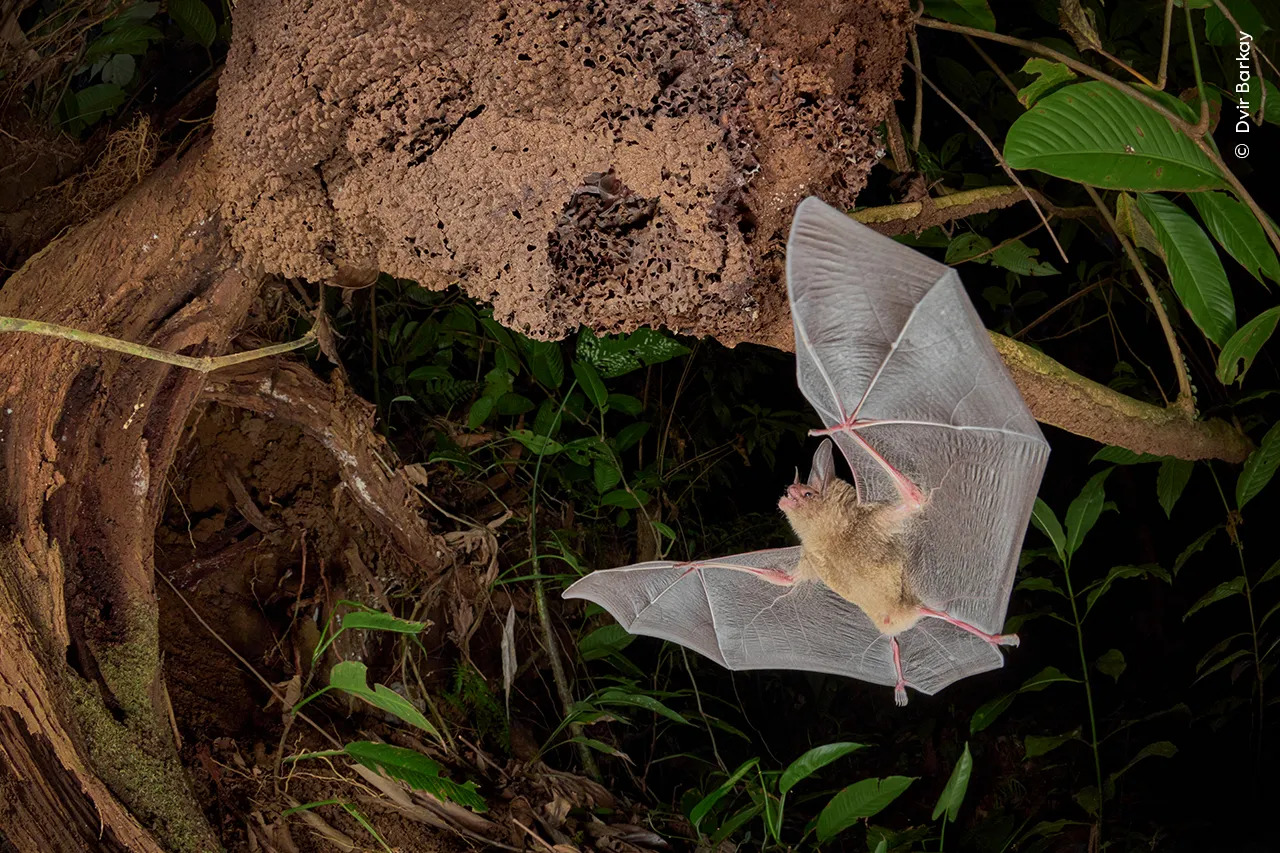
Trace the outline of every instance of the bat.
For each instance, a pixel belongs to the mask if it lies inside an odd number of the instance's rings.
[[[627,631],[680,643],[732,670],[795,669],[838,674],[893,687],[897,705],[907,704],[907,687],[929,695],[962,678],[1004,666],[999,647],[1017,645],[1017,636],[1001,634],[1022,541],[1050,449],[996,352],[954,270],[877,233],[811,196],[797,206],[787,247],[786,276],[794,326],[799,387],[825,424],[807,481],[791,483],[778,503],[801,545],[688,562],[656,561],[592,572],[566,589],[563,597],[601,604]],[[835,474],[832,444],[840,449],[854,475],[852,485]]]

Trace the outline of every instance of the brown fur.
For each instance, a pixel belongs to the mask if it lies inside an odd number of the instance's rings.
[[[803,498],[782,501],[781,507],[801,542],[802,555],[793,574],[797,580],[821,580],[838,594],[864,611],[883,634],[893,635],[909,628],[920,618],[920,602],[909,588],[905,573],[907,554],[902,537],[912,514],[902,505],[890,503],[859,503],[855,487],[844,481],[832,477],[820,491],[810,489]]]

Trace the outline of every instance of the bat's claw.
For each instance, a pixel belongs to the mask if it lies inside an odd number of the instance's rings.
[[[904,681],[900,681],[895,686],[894,699],[897,706],[902,707],[906,706],[908,702],[908,698]]]
[[[1017,634],[1001,634],[992,636],[991,642],[997,646],[1003,646],[1016,647],[1020,645],[1020,640]]]

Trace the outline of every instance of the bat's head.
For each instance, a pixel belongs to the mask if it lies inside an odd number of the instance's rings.
[[[778,505],[803,541],[806,532],[826,518],[831,518],[850,504],[857,505],[856,490],[846,482],[838,478],[835,473],[830,440],[824,440],[815,455],[808,480],[802,484],[797,476],[796,481],[788,487]]]

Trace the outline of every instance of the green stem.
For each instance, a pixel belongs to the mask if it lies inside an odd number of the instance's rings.
[[[1237,531],[1230,536],[1237,551],[1249,617],[1251,638],[1255,663],[1254,667],[1258,701],[1258,713],[1256,729],[1257,743],[1255,755],[1260,762],[1262,754],[1265,708],[1263,673],[1261,669],[1262,659],[1260,653],[1259,636],[1251,591],[1242,544]],[[1210,464],[1209,470],[1226,512],[1230,515],[1231,506],[1218,478],[1217,473]]]
[[[538,486],[544,454],[538,454],[531,491],[529,528],[530,532],[531,568],[534,584],[535,602],[544,641],[548,654],[554,683],[566,717],[572,713],[573,697],[558,649],[550,614],[538,551],[538,539],[536,527],[536,517]],[[575,745],[583,768],[592,779],[600,780],[600,773],[589,747],[579,740]],[[551,431],[560,420],[567,400],[578,384],[575,379],[565,394],[544,438],[549,440]],[[570,732],[579,739],[583,736],[583,728],[577,721],[569,724]]]
[[[1201,131],[1202,136],[1207,131],[1208,107],[1208,101],[1206,96],[1200,63],[1196,46],[1196,41],[1191,14],[1191,4],[1183,2],[1189,47],[1191,53],[1194,78],[1200,103],[1200,109],[1201,123],[1205,125]]]
[[[1100,834],[1101,832],[1104,794],[1102,782],[1098,732],[1087,659],[1085,653],[1083,639],[1083,628],[1070,576],[1070,558],[1064,563],[1064,574],[1076,632],[1077,643],[1089,717],[1092,748],[1098,797],[1098,808],[1096,819]]]
[[[21,332],[64,339],[103,349],[189,369],[201,373],[205,373],[262,358],[280,354],[306,346],[315,340],[314,331],[308,331],[303,337],[293,341],[264,347],[244,352],[212,357],[196,357],[182,355],[94,333],[40,321],[0,316],[0,332]]]

